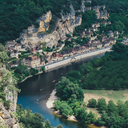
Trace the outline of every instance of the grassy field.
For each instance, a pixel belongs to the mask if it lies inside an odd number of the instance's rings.
[[[99,98],[103,98],[106,100],[107,104],[109,100],[113,100],[116,104],[118,100],[120,100],[124,102],[127,100],[128,100],[128,90],[112,91],[114,90],[83,90],[84,92],[84,103],[85,101],[87,105],[88,101],[88,100],[93,98],[97,100],[97,102]],[[101,117],[100,113],[98,112],[97,108],[88,108],[87,106],[86,111],[89,113],[91,110],[95,115],[96,113],[97,117]],[[96,127],[92,125],[90,126],[88,127],[90,128],[94,128]]]
[[[84,92],[84,102],[88,103],[88,100],[93,98],[97,100],[100,98],[105,98],[106,100],[107,103],[109,100],[113,100],[116,104],[118,100],[120,100],[124,102],[127,100],[128,100],[128,90],[121,90],[117,91],[109,90],[83,90]]]

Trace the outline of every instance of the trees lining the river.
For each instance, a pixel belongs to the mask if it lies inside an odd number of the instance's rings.
[[[18,119],[19,122],[21,127],[28,128],[53,128],[50,123],[48,119],[45,121],[44,122],[44,117],[42,115],[38,113],[31,113],[29,108],[25,109],[23,109],[22,105],[17,105],[16,112],[15,114]],[[54,127],[57,128],[63,128],[63,126],[61,125],[56,126],[58,127]]]

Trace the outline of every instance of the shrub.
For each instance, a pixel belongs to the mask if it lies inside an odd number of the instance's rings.
[[[88,103],[88,107],[95,108],[97,104],[95,98],[94,100],[93,98],[89,100]]]
[[[9,101],[4,101],[4,105],[7,110],[10,108],[10,101],[8,100]]]

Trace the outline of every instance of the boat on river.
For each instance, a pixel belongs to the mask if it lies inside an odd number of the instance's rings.
[[[54,83],[55,81],[56,80],[51,81]]]

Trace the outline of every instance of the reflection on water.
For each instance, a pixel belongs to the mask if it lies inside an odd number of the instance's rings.
[[[64,119],[57,116],[53,115],[52,111],[46,107],[46,102],[49,97],[50,94],[55,87],[56,82],[57,83],[61,76],[65,76],[67,73],[68,72],[72,70],[79,70],[79,65],[91,59],[88,58],[83,60],[76,62],[72,64],[65,66],[61,68],[55,69],[49,72],[44,73],[33,77],[28,79],[22,83],[18,84],[19,88],[21,89],[21,93],[18,96],[18,104],[22,104],[23,108],[25,108],[28,106],[33,113],[37,112],[41,114],[42,114],[45,119],[49,119],[50,122],[53,127],[58,126],[56,125],[61,124],[65,127],[63,128],[78,128],[78,124],[79,123],[75,122],[68,121]],[[39,100],[38,105],[37,103],[37,99]],[[54,83],[51,81],[56,80]],[[101,55],[96,56],[99,57],[103,55]],[[42,89],[42,91],[39,90]],[[95,128],[94,126],[93,128]]]
[[[93,125],[89,124],[91,125],[88,125],[88,128],[100,128],[102,127],[97,127]]]

